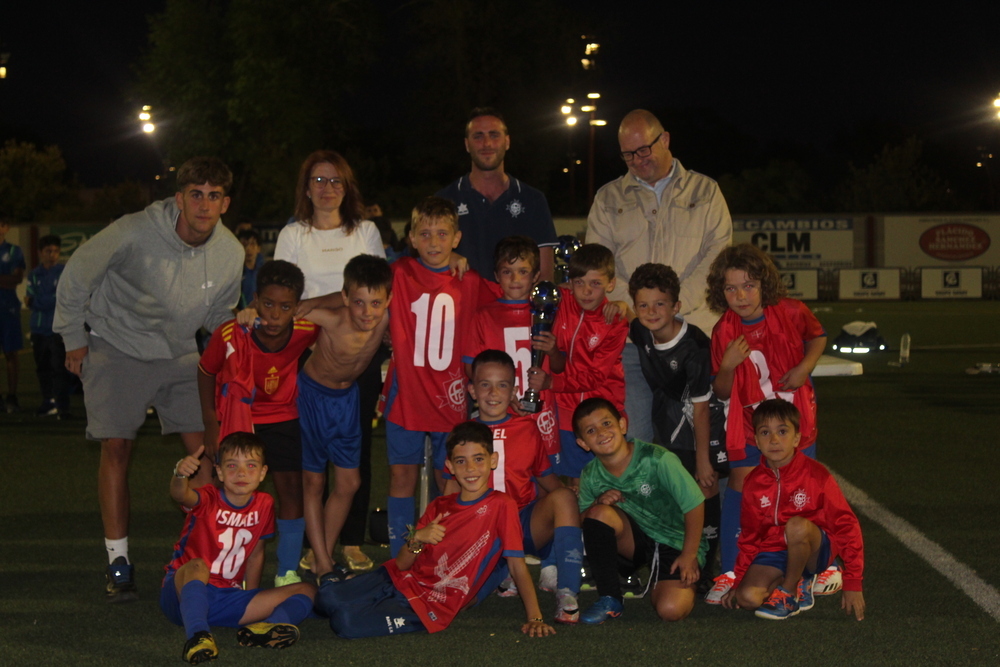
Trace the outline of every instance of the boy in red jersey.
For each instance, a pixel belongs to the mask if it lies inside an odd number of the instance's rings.
[[[752,417],[754,407],[763,400],[780,397],[793,402],[802,414],[801,447],[808,456],[815,457],[816,425],[816,401],[810,376],[825,347],[826,337],[823,327],[807,306],[800,301],[787,298],[776,266],[765,253],[751,244],[747,243],[724,249],[711,264],[708,280],[707,301],[712,310],[724,313],[713,330],[711,341],[713,389],[719,400],[730,400],[726,426],[726,445],[730,466],[728,487],[723,500],[720,543],[722,572],[705,600],[716,605],[732,585],[743,481],[760,460],[760,451],[756,448]]]
[[[557,395],[561,449],[556,473],[571,478],[576,485],[583,467],[595,457],[577,444],[572,422],[573,413],[579,402],[592,397],[601,397],[610,401],[624,414],[625,387],[622,354],[628,332],[628,321],[620,316],[608,324],[603,311],[615,283],[615,259],[610,250],[600,244],[585,244],[571,256],[568,271],[570,288],[562,288],[563,296],[552,333],[536,336],[535,347],[546,352],[551,364],[551,374],[540,368],[530,368],[528,386],[537,391],[551,388]]]
[[[316,342],[320,330],[311,322],[293,319],[304,287],[304,277],[300,269],[289,262],[278,260],[265,263],[258,272],[255,296],[261,324],[252,329],[240,326],[235,320],[223,324],[211,339],[199,363],[198,384],[205,430],[205,450],[213,457],[218,440],[234,430],[254,431],[264,443],[277,494],[278,566],[275,586],[301,582],[296,572],[302,546],[305,523],[303,516],[301,436],[296,402],[298,366],[300,354]]]
[[[188,516],[171,560],[166,567],[160,598],[160,607],[169,620],[184,627],[188,638],[181,657],[192,665],[214,659],[219,654],[209,626],[240,627],[237,636],[240,645],[279,648],[290,646],[300,637],[297,625],[310,613],[315,590],[311,584],[299,583],[267,590],[258,589],[264,561],[264,539],[272,536],[274,528],[273,501],[268,494],[256,491],[266,474],[263,442],[252,433],[236,432],[225,437],[219,447],[216,470],[222,489],[210,484],[192,490],[189,478],[197,473],[204,447],[177,462],[170,487],[171,497],[180,504]]]
[[[525,551],[553,564],[543,567],[539,581],[540,588],[556,593],[557,603],[555,621],[563,623],[576,624],[579,614],[577,596],[580,588],[583,547],[579,511],[575,494],[563,485],[552,472],[539,429],[530,417],[511,414],[509,410],[516,390],[514,362],[507,353],[497,350],[485,350],[476,357],[472,365],[472,380],[467,388],[479,407],[478,422],[487,425],[493,433],[493,448],[499,460],[492,476],[491,488],[510,494],[518,505],[524,539]],[[510,581],[500,594],[505,597],[517,595],[517,588]],[[457,483],[449,480],[447,492],[457,491]],[[539,499],[535,481],[547,493]],[[506,568],[501,566],[497,581],[506,576]],[[486,586],[483,590],[487,595],[493,587]]]
[[[485,350],[503,350],[514,360],[519,389],[523,392],[528,389],[528,372],[531,365],[532,342],[531,337],[532,317],[530,295],[539,277],[539,248],[532,239],[524,236],[512,236],[502,239],[496,246],[494,255],[495,275],[502,291],[500,298],[481,307],[476,313],[463,355],[463,361],[467,375],[472,378],[472,363],[476,356]],[[550,389],[541,392],[542,410],[531,415],[543,437],[547,454],[553,466],[557,465],[560,447],[556,417],[554,395]],[[548,369],[547,357],[543,363],[543,369]]]
[[[764,461],[752,470],[744,482],[738,556],[735,567],[735,584],[723,599],[724,606],[756,610],[757,617],[774,620],[783,620],[811,608],[814,604],[813,587],[817,574],[823,572],[839,553],[844,562],[842,607],[861,621],[864,617],[865,604],[862,592],[864,550],[860,525],[834,478],[825,467],[799,451],[799,410],[791,403],[780,398],[761,402],[752,416],[756,442]]]
[[[527,622],[521,626],[522,632],[534,637],[554,634],[555,630],[543,622],[530,575],[524,562],[520,525],[515,501],[508,495],[490,488],[491,470],[497,466],[498,456],[493,450],[493,436],[486,426],[473,422],[458,424],[447,439],[447,467],[460,488],[460,493],[439,497],[431,503],[395,559],[374,571],[343,582],[326,582],[320,587],[316,608],[329,615],[331,628],[342,638],[384,636],[423,631],[433,633],[445,629],[459,612],[472,601],[501,558],[505,558],[516,583],[521,587]]]
[[[472,318],[479,305],[495,300],[496,296],[489,283],[470,270],[460,279],[451,275],[450,266],[454,249],[461,238],[455,204],[439,197],[428,197],[413,209],[410,238],[419,258],[402,257],[392,265],[394,301],[391,310],[390,330],[393,348],[393,373],[387,383],[386,428],[390,479],[388,514],[391,555],[395,556],[403,546],[406,528],[414,519],[418,470],[424,459],[424,439],[430,434],[434,449],[434,465],[438,488],[443,488],[444,444],[448,432],[467,417],[465,378],[461,355],[463,338],[470,331]]]

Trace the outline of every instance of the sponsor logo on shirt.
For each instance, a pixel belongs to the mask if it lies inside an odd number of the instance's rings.
[[[760,508],[766,508],[771,506],[771,501],[768,496],[764,495],[760,498]]]
[[[469,211],[467,204],[463,203],[460,203],[457,208],[457,212],[458,216],[468,215]]]

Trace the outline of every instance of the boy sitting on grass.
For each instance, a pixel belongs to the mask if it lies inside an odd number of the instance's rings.
[[[839,554],[844,562],[842,607],[861,621],[864,617],[865,604],[862,592],[863,544],[859,521],[844,498],[836,481],[825,467],[798,450],[800,414],[795,405],[782,399],[772,399],[761,402],[752,415],[756,443],[764,460],[747,476],[743,489],[740,532],[734,586],[723,598],[723,606],[756,610],[755,616],[772,620],[784,620],[814,606],[813,587],[817,574],[823,572]]]
[[[624,557],[635,569],[650,563],[649,583],[655,581],[651,601],[659,617],[667,622],[686,619],[694,605],[697,584],[707,548],[702,532],[704,517],[704,498],[697,484],[675,454],[657,445],[625,438],[627,423],[613,403],[603,398],[594,397],[583,401],[572,414],[578,445],[596,456],[584,469],[580,482],[579,505],[583,516],[582,525],[587,555],[600,597],[598,601],[580,615],[580,622],[595,625],[620,616],[623,610],[623,599],[618,569],[620,557]]]
[[[159,605],[169,620],[184,627],[187,637],[181,658],[193,665],[215,659],[219,654],[209,626],[239,627],[237,637],[240,645],[284,649],[299,638],[298,624],[310,613],[316,588],[310,584],[301,583],[265,590],[258,589],[264,562],[264,538],[272,537],[274,530],[273,500],[268,494],[256,491],[266,474],[263,442],[252,433],[236,432],[224,438],[219,447],[216,470],[222,489],[210,484],[192,490],[189,478],[197,473],[204,447],[179,461],[175,467],[170,489],[171,496],[188,515],[172,559],[166,566]]]
[[[554,634],[555,630],[543,621],[532,581],[523,558],[521,528],[515,501],[508,495],[490,488],[491,471],[498,465],[498,455],[493,450],[493,435],[487,426],[474,422],[464,422],[455,427],[446,440],[447,458],[445,464],[461,489],[459,493],[436,498],[428,507],[397,556],[376,570],[342,582],[328,581],[323,583],[318,594],[317,609],[328,614],[332,630],[342,638],[384,636],[423,631],[433,633],[445,629],[459,612],[473,600],[498,563],[501,556],[505,557],[513,579],[520,589],[527,617],[520,630],[532,637]]]

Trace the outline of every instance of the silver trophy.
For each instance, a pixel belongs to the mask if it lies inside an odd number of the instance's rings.
[[[533,288],[530,297],[532,320],[531,335],[533,337],[543,332],[550,332],[553,327],[556,314],[561,298],[561,293],[556,285],[548,281],[543,281]],[[542,410],[543,402],[540,397],[539,392],[529,389],[521,400],[522,409],[530,413],[537,413]],[[531,362],[533,367],[541,367],[545,353],[539,350],[531,349]]]
[[[556,282],[561,284],[562,283],[568,282],[568,268],[569,262],[573,254],[582,247],[581,241],[576,237],[572,235],[562,235],[558,237],[559,244],[556,248],[554,253],[555,265],[554,267]]]

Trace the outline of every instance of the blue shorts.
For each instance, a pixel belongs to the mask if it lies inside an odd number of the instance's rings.
[[[595,458],[591,452],[583,449],[577,442],[573,431],[559,430],[561,450],[557,465],[552,467],[555,474],[575,478],[579,478],[585,465]]]
[[[326,581],[319,587],[314,604],[318,610],[329,617],[331,629],[340,637],[350,639],[427,631],[421,620],[402,593],[395,588],[387,571],[383,566],[373,571],[342,582]]]
[[[729,468],[738,468],[755,467],[761,463],[762,457],[759,448],[753,445],[747,444],[745,449],[746,457],[738,461],[729,460]],[[816,442],[801,451],[804,455],[812,459],[816,459]]]
[[[22,349],[23,345],[23,336],[21,327],[20,308],[19,303],[0,314],[0,350],[4,353],[14,353]]]
[[[519,511],[519,516],[521,524],[523,539],[523,549],[525,554],[532,554],[543,560],[549,557],[553,544],[553,540],[551,540],[540,548],[534,544],[531,532],[531,520],[532,514],[538,502],[537,498]]]
[[[821,544],[818,551],[816,570],[812,570],[807,563],[803,573],[803,577],[809,577],[820,573],[827,569],[834,561],[831,551],[831,545],[827,534],[821,530]],[[759,552],[752,563],[754,565],[762,565],[776,568],[784,572],[787,566],[787,550],[772,552]]]
[[[433,458],[433,465],[436,470],[445,470],[447,432],[437,432],[411,431],[386,419],[386,434],[388,458],[388,464],[393,465],[407,464],[420,465],[424,464],[424,455],[425,437],[429,435],[431,439]]]
[[[262,589],[245,590],[237,588],[221,588],[211,585],[207,585],[209,604],[208,622],[210,626],[238,628],[251,601]],[[161,590],[160,601],[160,608],[168,619],[177,625],[183,625],[179,599],[174,581],[174,573],[168,573],[164,578]]]
[[[302,450],[302,470],[321,474],[326,471],[329,461],[339,468],[350,469],[359,468],[361,453],[361,436],[359,398],[359,391],[356,383],[345,389],[332,389],[319,383],[301,372],[298,376],[298,405]]]

